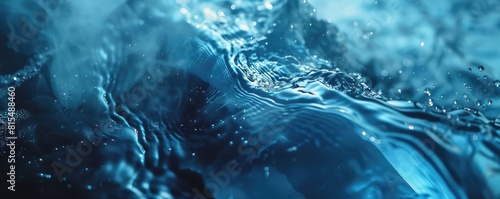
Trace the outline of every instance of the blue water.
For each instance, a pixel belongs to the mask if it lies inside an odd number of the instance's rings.
[[[34,198],[312,198],[500,198],[500,113],[500,52],[496,46],[500,41],[500,2],[493,0],[430,1],[306,0],[214,0],[148,0],[70,1],[2,1],[2,31],[6,36],[0,60],[1,90],[15,85],[18,116],[18,155],[17,195]],[[45,23],[27,22],[34,18]],[[8,96],[1,92],[2,102]],[[0,105],[6,111],[7,102]]]

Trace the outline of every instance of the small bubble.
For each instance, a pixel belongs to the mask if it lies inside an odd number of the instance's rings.
[[[492,100],[488,100],[488,105],[491,105],[492,104]]]
[[[265,175],[266,179],[269,178],[270,174],[269,169],[270,168],[266,166],[265,168],[264,166]]]
[[[478,66],[478,70],[481,72],[485,71],[484,70],[484,67],[482,66]]]
[[[273,7],[273,5],[269,2],[265,2],[265,4],[264,4],[267,9],[272,9]]]
[[[500,87],[500,81],[499,80],[495,80],[497,81],[494,81],[494,85],[497,87]]]
[[[481,106],[481,102],[479,101],[477,101],[476,104],[477,106]]]
[[[425,88],[424,91],[424,93],[428,95],[429,96],[431,96],[431,89],[429,88]]]
[[[472,68],[468,68],[469,71],[472,71]]]
[[[288,152],[296,151],[298,149],[296,148],[298,147],[294,146],[287,149]]]
[[[478,140],[478,135],[474,135],[472,136],[473,140]]]

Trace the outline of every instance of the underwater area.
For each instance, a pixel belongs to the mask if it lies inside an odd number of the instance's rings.
[[[121,0],[5,0],[0,3],[0,122],[2,153],[2,195],[11,198],[119,198],[198,199],[221,198],[229,199],[432,198],[442,199],[483,198],[500,199],[500,0]]]

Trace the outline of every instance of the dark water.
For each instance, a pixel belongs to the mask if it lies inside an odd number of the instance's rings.
[[[12,1],[1,2],[3,44],[0,61],[2,110],[7,110],[7,86],[16,87],[17,130],[16,195],[29,198],[500,198],[500,114],[500,53],[496,44],[500,42],[500,2],[493,0],[471,1],[320,1],[233,1],[219,0],[55,1]]]

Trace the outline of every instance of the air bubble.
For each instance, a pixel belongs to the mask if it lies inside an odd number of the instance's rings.
[[[494,85],[497,87],[500,87],[500,81],[499,80],[495,80],[497,81],[494,81]]]
[[[485,71],[484,70],[484,67],[482,66],[478,66],[478,70],[481,72]]]
[[[428,95],[429,96],[431,96],[431,89],[429,88],[425,88],[424,91],[424,93]]]
[[[265,166],[267,167],[264,167],[265,175],[266,179],[268,179],[270,175],[269,167]]]

